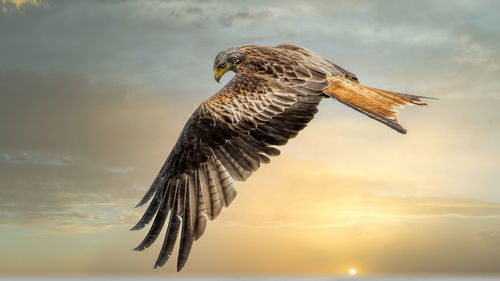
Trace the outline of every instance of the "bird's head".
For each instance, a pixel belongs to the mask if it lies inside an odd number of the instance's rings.
[[[237,66],[244,60],[244,55],[240,52],[239,48],[232,48],[219,52],[215,58],[214,63],[213,69],[214,73],[214,77],[217,82],[219,82],[221,78],[226,72],[231,71],[237,72]]]

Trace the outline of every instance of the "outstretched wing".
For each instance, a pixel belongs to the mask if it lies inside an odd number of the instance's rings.
[[[153,197],[152,201],[142,217],[133,230],[141,229],[155,217],[151,227],[145,238],[135,250],[142,250],[149,247],[158,236],[170,212],[165,240],[154,267],[162,266],[171,255],[179,232],[181,233],[177,270],[181,269],[187,260],[193,241],[199,238],[204,232],[207,220],[212,220],[219,214],[223,206],[228,206],[236,196],[235,181],[244,181],[263,163],[270,162],[269,156],[279,155],[279,150],[275,146],[283,145],[305,127],[317,111],[317,106],[323,97],[322,89],[327,86],[326,75],[318,71],[299,68],[292,77],[287,78],[285,73],[268,66],[256,72],[240,71],[222,90],[199,106],[187,122],[178,140],[152,185],[138,205],[143,205]]]

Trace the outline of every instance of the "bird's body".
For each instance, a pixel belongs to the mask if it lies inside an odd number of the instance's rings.
[[[424,105],[418,96],[407,95],[380,90],[360,85],[355,75],[303,48],[287,44],[274,47],[246,46],[226,50],[218,54],[214,63],[214,74],[217,82],[226,71],[233,71],[237,74],[217,93],[201,104],[190,117],[173,149],[152,185],[138,205],[142,205],[154,197],[143,216],[133,229],[141,229],[154,218],[153,224],[145,239],[136,249],[142,250],[150,246],[158,236],[168,216],[168,225],[164,243],[155,266],[162,266],[171,255],[180,229],[182,228],[177,269],[181,269],[187,260],[193,241],[199,238],[204,231],[207,221],[215,218],[224,206],[228,206],[236,196],[235,181],[244,181],[263,163],[270,162],[269,156],[279,156],[279,151],[275,146],[284,145],[312,120],[322,99],[331,97],[381,122],[402,133],[406,132],[396,118],[396,107],[411,104]]]

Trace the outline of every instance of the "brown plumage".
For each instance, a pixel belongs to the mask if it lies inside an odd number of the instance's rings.
[[[419,96],[407,95],[375,89],[359,84],[355,75],[303,48],[287,44],[274,47],[250,46],[229,49],[219,53],[214,61],[214,74],[217,82],[225,72],[232,70],[237,74],[217,93],[201,104],[188,120],[178,140],[153,183],[137,206],[143,205],[153,197],[145,213],[132,230],[141,229],[154,218],[151,228],[137,250],[148,248],[157,238],[168,218],[166,235],[155,267],[162,266],[171,255],[180,230],[181,234],[177,266],[178,272],[182,269],[189,255],[193,242],[203,234],[207,221],[215,219],[223,207],[227,207],[236,196],[235,181],[244,181],[263,163],[270,163],[269,157],[279,155],[280,151],[275,147],[285,144],[312,120],[322,99],[331,97],[383,123],[401,133],[407,133],[396,118],[397,108],[408,104],[425,105]]]

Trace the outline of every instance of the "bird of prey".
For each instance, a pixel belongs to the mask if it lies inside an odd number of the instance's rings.
[[[270,157],[280,155],[277,146],[283,146],[310,122],[317,111],[318,104],[325,98],[332,98],[390,127],[400,133],[407,133],[396,117],[398,107],[411,104],[424,105],[420,97],[377,89],[361,85],[354,74],[304,48],[289,43],[273,47],[252,45],[227,49],[217,54],[213,68],[216,82],[228,71],[236,72],[235,76],[219,91],[200,105],[188,120],[172,150],[151,186],[137,206],[141,206],[152,199],[145,213],[132,230],[141,229],[154,218],[152,225],[145,238],[135,250],[144,250],[154,242],[168,219],[166,234],[162,247],[154,267],[162,267],[172,254],[175,243],[180,231],[180,244],[177,263],[177,271],[181,270],[186,262],[193,243],[204,233],[207,221],[216,218],[223,207],[227,207],[236,196],[235,181],[244,181],[263,163],[270,163]]]

